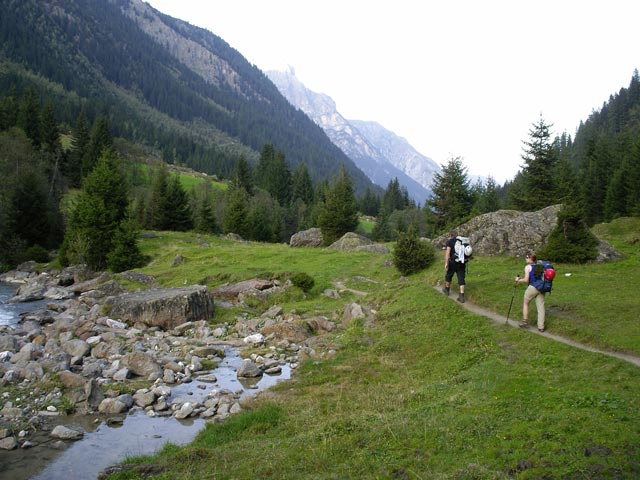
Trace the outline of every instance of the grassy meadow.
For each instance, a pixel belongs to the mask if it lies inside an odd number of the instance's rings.
[[[261,276],[284,278],[294,272],[306,272],[315,279],[315,287],[306,295],[294,287],[266,304],[228,310],[217,309],[213,324],[226,322],[243,313],[258,314],[274,303],[301,314],[320,314],[339,319],[345,303],[355,301],[374,310],[376,319],[354,321],[326,341],[339,346],[336,358],[303,362],[290,381],[277,384],[271,392],[247,403],[245,411],[221,424],[209,424],[190,445],[179,447],[169,444],[155,456],[128,459],[133,468],[108,478],[207,479],[627,479],[640,478],[640,367],[604,355],[587,352],[472,314],[433,288],[443,277],[441,256],[430,269],[403,279],[395,268],[383,265],[392,256],[316,249],[293,249],[285,245],[237,243],[214,237],[159,232],[156,238],[143,240],[142,248],[154,261],[141,271],[156,276],[164,287],[200,283],[210,286]],[[623,260],[603,265],[559,265],[552,295],[547,296],[549,332],[607,349],[640,354],[637,286],[640,282],[639,219],[621,219],[594,230],[626,255]],[[513,292],[513,277],[523,269],[525,259],[478,257],[469,265],[467,299],[506,315]],[[338,301],[319,295],[337,281],[366,295],[344,291]],[[511,318],[519,319],[523,287],[516,289]],[[178,252],[185,258],[184,264],[171,268],[171,262]]]

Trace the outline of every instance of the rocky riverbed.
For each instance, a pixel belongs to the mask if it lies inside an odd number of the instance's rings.
[[[0,326],[0,456],[21,454],[31,456],[45,445],[63,450],[92,432],[88,425],[117,425],[129,417],[171,419],[181,422],[221,421],[242,410],[242,400],[263,377],[280,376],[283,370],[295,369],[302,358],[332,356],[336,352],[325,334],[339,328],[341,324],[364,314],[358,304],[348,304],[338,319],[319,316],[304,318],[275,305],[257,317],[245,314],[226,324],[211,323],[215,308],[241,304],[250,296],[263,300],[289,286],[266,280],[254,279],[237,284],[224,285],[211,292],[202,286],[191,286],[180,289],[159,289],[153,277],[129,273],[118,275],[96,274],[79,265],[60,271],[50,270],[40,271],[34,263],[28,263],[0,277],[0,281],[19,287],[9,303],[39,301],[44,306],[21,316],[20,322]],[[222,386],[215,370],[229,360],[229,354],[236,359],[230,368],[236,380],[245,381],[234,389]],[[123,281],[140,283],[141,287],[136,293],[124,290]],[[326,295],[339,300],[338,291],[327,291]],[[175,440],[160,435],[162,442]]]

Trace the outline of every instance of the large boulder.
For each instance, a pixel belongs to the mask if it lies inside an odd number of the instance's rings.
[[[153,356],[143,352],[135,351],[126,355],[120,359],[120,367],[124,367],[128,368],[130,372],[136,375],[147,378],[153,377],[157,378],[162,377],[163,371],[160,365]]]
[[[214,314],[214,302],[206,286],[196,285],[182,288],[162,289],[151,289],[144,291],[122,295],[114,299],[110,316],[123,320],[132,325],[138,322],[151,327],[156,326],[168,331],[188,321],[209,320]]]
[[[456,228],[459,234],[470,238],[475,254],[487,256],[498,255],[522,256],[529,250],[535,251],[545,245],[551,232],[557,224],[557,216],[562,205],[554,205],[535,212],[521,212],[513,210],[502,210],[485,214],[478,216]],[[450,235],[446,234],[432,240],[433,245],[437,248],[443,248]]]
[[[321,230],[318,228],[312,228],[307,230],[299,232],[291,236],[289,243],[291,247],[320,247],[323,243],[323,236]]]
[[[345,251],[353,251],[359,249],[360,247],[372,245],[373,242],[369,239],[365,237],[352,232],[345,233],[341,238],[329,246],[328,249],[333,249]]]

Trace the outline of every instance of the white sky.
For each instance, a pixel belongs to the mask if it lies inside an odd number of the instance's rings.
[[[554,134],[569,133],[573,137],[580,122],[622,88],[628,86],[635,68],[640,68],[640,3],[636,0],[457,0],[223,0],[147,0],[157,10],[214,32],[262,70],[295,68],[297,78],[311,90],[331,96],[344,118],[377,122],[405,139],[417,150],[442,165],[452,157],[462,157],[470,175],[492,176],[500,183],[515,176],[521,163],[522,145],[531,127],[541,117],[553,125]]]

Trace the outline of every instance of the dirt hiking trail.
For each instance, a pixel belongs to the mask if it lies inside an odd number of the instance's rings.
[[[549,332],[550,331],[541,332],[533,325],[530,327],[522,330],[554,340],[576,348],[617,358],[640,367],[640,357],[628,354],[601,350],[584,344],[579,343]],[[468,301],[461,303],[456,300],[457,296],[452,290],[449,298],[462,307],[472,312],[490,319],[499,324],[506,324],[519,329],[519,321],[515,321],[497,313],[483,308]],[[436,290],[442,295],[441,286],[435,286]],[[520,305],[514,305],[511,311],[517,311]]]

